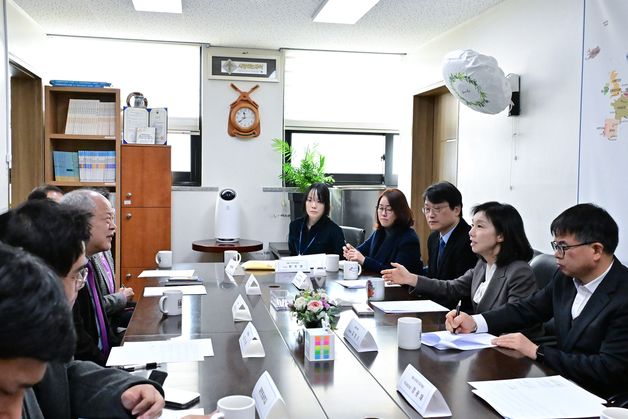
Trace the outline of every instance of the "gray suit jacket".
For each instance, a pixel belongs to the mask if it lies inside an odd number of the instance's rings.
[[[474,268],[469,270],[461,277],[448,281],[419,276],[416,287],[410,289],[410,293],[417,295],[422,295],[451,298],[455,300],[470,298],[472,302],[474,313],[480,313],[497,308],[509,302],[513,302],[530,295],[535,292],[537,288],[534,274],[529,264],[523,261],[515,261],[505,266],[498,266],[479,304],[472,301],[474,295],[481,283],[485,280],[486,262],[480,259]]]

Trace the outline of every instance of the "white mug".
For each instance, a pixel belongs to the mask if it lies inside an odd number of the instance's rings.
[[[221,418],[230,419],[255,419],[255,400],[249,396],[237,395],[223,397],[217,401],[217,413],[213,414],[209,419],[217,419]]]
[[[358,278],[362,271],[361,265],[355,261],[345,261],[343,271],[343,278],[346,280],[354,280]]]
[[[339,268],[339,255],[335,254],[330,254],[326,255],[326,270],[329,272],[338,272]]]
[[[171,268],[172,266],[172,251],[166,250],[161,250],[156,253],[155,260],[159,268]]]
[[[612,407],[608,408],[605,408],[602,410],[600,418],[603,419],[628,419],[628,409],[616,407]]]
[[[385,284],[383,278],[369,278],[367,281],[367,294],[368,300],[373,301],[380,301],[384,300],[385,292]]]
[[[397,335],[398,347],[402,349],[411,350],[419,349],[421,345],[421,337],[422,323],[421,319],[413,317],[402,317],[398,319]]]
[[[227,250],[225,251],[224,252],[224,263],[226,264],[233,259],[235,259],[239,264],[241,261],[241,255],[238,251],[234,250]]]
[[[159,301],[159,306],[160,310],[164,315],[171,316],[182,315],[182,303],[183,295],[182,291],[178,290],[165,290]]]

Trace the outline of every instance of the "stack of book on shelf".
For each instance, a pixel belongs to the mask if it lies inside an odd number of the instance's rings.
[[[104,102],[94,99],[70,99],[69,103],[65,130],[65,134],[84,135],[92,135],[115,136],[116,102]]]
[[[116,158],[115,151],[102,151],[80,150],[76,152],[53,151],[53,163],[56,181],[104,182],[115,182],[116,162]]]

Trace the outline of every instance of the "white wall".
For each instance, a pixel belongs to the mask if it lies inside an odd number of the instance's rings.
[[[549,226],[551,220],[563,210],[576,203],[579,129],[579,114],[583,1],[565,0],[509,0],[496,6],[477,18],[451,31],[419,49],[417,53],[409,55],[408,106],[411,114],[412,95],[426,87],[441,81],[440,64],[445,54],[451,50],[470,48],[484,54],[494,56],[505,73],[515,73],[521,75],[521,116],[508,118],[505,113],[492,116],[475,112],[461,104],[459,120],[458,187],[462,192],[467,216],[471,206],[489,200],[496,200],[512,204],[519,210],[525,222],[527,233],[533,247],[548,252],[550,239]],[[401,188],[406,188],[410,180],[410,160],[406,159],[400,179]],[[401,155],[409,156],[411,121],[409,118],[404,131],[405,145],[409,151]]]
[[[6,18],[6,2],[3,0],[0,4],[0,65],[1,70],[0,77],[0,157],[0,189],[0,213],[8,211],[9,199],[8,168],[8,157],[10,154],[10,147],[8,131],[9,120],[8,101],[8,92],[9,88],[8,73],[8,64]]]
[[[271,148],[271,138],[282,137],[283,129],[283,82],[260,82],[260,87],[250,96],[260,106],[261,134],[258,138],[242,139],[230,137],[227,133],[227,124],[230,104],[237,99],[238,93],[230,87],[231,81],[207,78],[207,49],[204,53],[205,67],[202,85],[203,92],[202,139],[203,154],[202,167],[202,186],[234,189],[239,196],[241,209],[241,237],[263,241],[266,249],[269,241],[287,241],[289,218],[281,215],[287,212],[284,192],[263,192],[262,187],[280,187],[281,156]],[[174,191],[173,196],[172,229],[173,235],[173,253],[175,262],[209,261],[216,258],[191,250],[191,243],[196,240],[214,237],[214,211],[217,192],[209,191]],[[248,91],[258,82],[244,81],[233,81],[242,91]],[[235,54],[242,50],[231,50]]]
[[[44,74],[46,61],[44,51],[45,51],[46,37],[42,28],[28,15],[12,1],[10,0],[6,3],[7,28],[9,47],[9,56],[11,60],[44,79]]]

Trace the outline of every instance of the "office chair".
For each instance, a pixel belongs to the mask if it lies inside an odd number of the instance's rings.
[[[340,226],[343,232],[346,242],[356,247],[364,242],[365,238],[365,229],[355,227],[347,226]]]
[[[538,289],[541,289],[547,285],[554,276],[558,268],[554,256],[547,254],[541,253],[537,255],[530,261],[530,265],[534,273],[536,282]],[[534,340],[536,344],[540,343],[549,344],[556,343],[554,320],[553,318],[544,323],[544,335]]]

